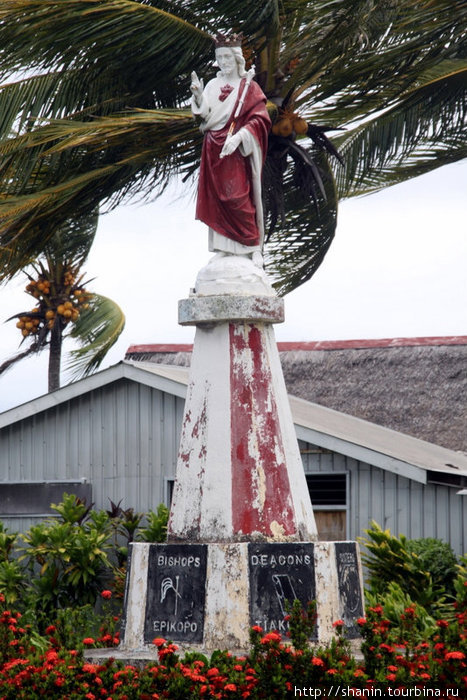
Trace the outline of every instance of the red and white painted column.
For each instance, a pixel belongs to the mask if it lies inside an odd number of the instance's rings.
[[[193,296],[180,302],[179,321],[182,325],[196,325],[190,382],[186,402],[178,460],[176,481],[168,530],[168,542],[312,541],[317,539],[316,527],[290,409],[272,324],[283,321],[283,300],[273,296],[263,296],[223,294],[207,296]]]

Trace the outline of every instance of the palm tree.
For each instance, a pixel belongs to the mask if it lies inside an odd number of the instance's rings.
[[[9,320],[17,319],[17,326],[27,347],[2,363],[0,367],[0,375],[19,361],[34,353],[48,349],[49,356],[48,371],[48,391],[54,391],[60,387],[60,374],[63,342],[66,337],[72,337],[80,346],[72,352],[70,365],[74,367],[76,376],[86,375],[99,366],[111,346],[115,343],[123,329],[125,320],[121,309],[111,299],[89,292],[82,269],[90,250],[97,227],[97,214],[94,212],[86,216],[66,220],[60,227],[55,227],[52,218],[47,225],[54,230],[51,235],[43,225],[45,243],[43,253],[23,270],[29,279],[25,291],[34,298],[34,309],[19,312]],[[10,271],[23,267],[23,258],[15,261],[10,257]]]
[[[268,98],[274,123],[265,171],[264,194],[268,233],[266,261],[281,294],[311,278],[333,240],[337,219],[337,204],[343,198],[367,194],[461,159],[467,154],[465,131],[467,68],[465,30],[467,15],[466,0],[264,0],[216,0],[10,0],[0,8],[0,226],[0,280],[11,277],[11,250],[19,260],[41,253],[45,241],[40,228],[51,215],[65,222],[71,211],[85,213],[99,206],[110,210],[127,197],[155,198],[175,175],[189,181],[197,171],[201,137],[187,107],[191,70],[209,79],[214,33],[231,30],[244,33],[244,52]]]

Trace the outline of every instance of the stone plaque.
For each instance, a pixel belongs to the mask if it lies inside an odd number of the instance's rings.
[[[348,638],[356,638],[360,636],[360,632],[356,622],[358,618],[363,616],[363,602],[360,581],[358,557],[357,556],[357,544],[354,542],[335,542],[336,562],[338,580],[339,602],[340,616],[344,621],[346,625]]]
[[[181,642],[203,642],[203,636],[207,551],[206,544],[155,544],[150,546],[148,566],[148,581],[144,639],[149,644],[154,638],[159,637]]]
[[[284,635],[288,628],[288,623],[283,619],[287,614],[287,601],[291,604],[297,598],[304,607],[316,597],[315,586],[314,548],[312,543],[250,543],[248,549],[250,584],[250,619],[251,625],[260,625],[265,632],[276,631]]]

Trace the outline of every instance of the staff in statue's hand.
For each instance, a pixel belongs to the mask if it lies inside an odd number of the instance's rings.
[[[234,152],[241,142],[241,137],[237,139],[234,138],[235,134],[234,133],[237,119],[241,113],[250,84],[255,74],[255,69],[252,67],[247,73],[244,87],[235,112],[233,121],[232,121],[228,131],[224,145],[219,157],[222,158]]]

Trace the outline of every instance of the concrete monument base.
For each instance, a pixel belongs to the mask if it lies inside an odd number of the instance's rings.
[[[265,632],[276,631],[285,636],[287,632],[287,601],[299,600],[305,607],[310,600],[316,600],[318,620],[314,643],[328,644],[334,633],[332,623],[339,618],[345,621],[348,639],[359,637],[356,620],[363,615],[361,567],[357,543],[346,542],[260,542],[189,544],[158,544],[132,543],[121,642],[117,655],[106,649],[106,656],[145,660],[157,658],[157,650],[151,640],[161,637],[176,642],[181,651],[199,651],[209,654],[218,649],[227,649],[232,653],[245,654],[249,648],[249,629],[258,624]]]

